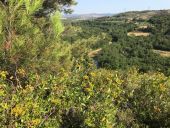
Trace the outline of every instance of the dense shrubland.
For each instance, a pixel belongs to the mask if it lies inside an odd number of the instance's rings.
[[[140,74],[136,69],[132,69],[126,72],[100,69],[95,69],[93,64],[87,63],[86,59],[81,61],[75,65],[74,69],[70,72],[61,69],[58,75],[49,75],[44,78],[37,74],[29,74],[29,84],[23,87],[19,85],[14,86],[6,76],[8,72],[1,71],[0,95],[1,99],[0,108],[0,126],[3,127],[45,127],[55,127],[68,128],[72,127],[77,128],[82,127],[93,128],[100,127],[98,128],[121,127],[170,127],[169,120],[170,107],[169,90],[170,92],[169,78],[160,73],[154,73]],[[17,75],[24,75],[24,71],[22,70]]]
[[[94,24],[88,21],[84,21],[83,24],[78,22],[72,26],[65,25],[65,30],[60,20],[60,16],[59,12],[54,13],[49,16],[38,18],[34,15],[43,5],[41,0],[26,3],[22,0],[19,3],[12,0],[6,5],[0,3],[0,95],[0,127],[5,128],[23,128],[27,127],[38,128],[111,128],[113,127],[120,128],[134,127],[132,128],[149,127],[170,127],[170,78],[162,73],[157,71],[144,73],[146,71],[157,66],[165,73],[169,65],[167,58],[160,64],[160,58],[147,49],[153,49],[152,42],[148,39],[131,37],[127,37],[127,32],[134,30],[135,25],[131,23],[125,24],[117,23],[113,23],[112,27],[107,23],[100,24],[101,21],[96,21],[99,23]],[[103,51],[99,56],[93,59],[88,57],[88,53],[102,46]],[[165,62],[167,67],[161,68]],[[139,67],[134,68],[134,63]],[[125,44],[125,38],[129,44]],[[97,66],[108,68],[98,68]],[[131,68],[127,69],[128,64]],[[140,68],[140,66],[147,68]],[[152,61],[150,58],[154,58]]]
[[[138,67],[142,72],[153,71],[159,71],[163,72],[167,75],[169,75],[170,58],[163,57],[153,52],[154,49],[159,50],[169,51],[169,45],[170,47],[169,39],[170,41],[169,34],[169,26],[170,22],[169,17],[170,17],[168,13],[164,13],[162,14],[156,15],[147,20],[147,19],[143,20],[135,19],[129,21],[126,19],[117,16],[100,18],[95,20],[83,21],[73,22],[72,25],[75,26],[79,26],[84,30],[76,33],[78,35],[73,35],[69,39],[67,35],[65,39],[75,42],[80,39],[87,39],[93,36],[100,40],[95,43],[88,45],[92,49],[102,48],[103,49],[101,54],[95,57],[95,59],[98,63],[98,67],[113,69],[126,69],[132,66]],[[143,32],[149,32],[150,36],[146,37],[142,37],[128,36],[127,33],[132,31]],[[102,36],[98,37],[101,33],[105,33],[105,38],[102,38]],[[142,26],[147,27],[148,28],[142,28]]]

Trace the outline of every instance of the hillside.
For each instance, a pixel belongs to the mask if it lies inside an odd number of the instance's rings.
[[[133,11],[117,14],[119,15],[116,15],[117,18],[126,19],[138,19],[145,20],[150,18],[156,15],[159,15],[166,14],[170,13],[170,10],[146,10],[144,11]]]
[[[160,71],[166,74],[170,74],[170,58],[168,57],[164,58],[161,53],[159,57],[158,51],[156,54],[154,50],[161,50],[166,52],[170,50],[170,38],[168,35],[170,23],[170,15],[169,10],[162,10],[156,11],[129,12],[118,14],[114,16],[106,17],[102,17],[92,20],[88,20],[73,22],[72,25],[76,27],[78,26],[81,28],[81,32],[78,32],[74,37],[70,32],[70,37],[66,36],[65,38],[75,44],[77,40],[82,39],[86,39],[88,45],[87,47],[93,50],[102,49],[102,53],[93,57],[95,61],[97,61],[99,67],[113,69],[126,69],[132,66],[138,67],[142,72],[153,71]],[[93,38],[93,42],[88,42],[91,38]]]

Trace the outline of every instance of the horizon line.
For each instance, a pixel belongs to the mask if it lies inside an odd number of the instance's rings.
[[[116,12],[97,12],[83,13],[74,13],[74,10],[73,13],[69,14],[63,14],[66,15],[80,15],[93,14],[117,14],[129,12],[136,12],[149,11],[163,11],[170,10],[170,8],[168,9],[149,9],[135,10],[131,10]]]

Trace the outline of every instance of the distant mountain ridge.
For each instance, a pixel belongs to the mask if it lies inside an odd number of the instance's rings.
[[[63,18],[66,19],[72,19],[83,20],[94,19],[102,17],[111,16],[115,15],[111,13],[100,13],[102,14],[98,13],[91,13],[89,14],[77,14],[63,15]]]
[[[155,15],[165,13],[169,13],[170,15],[170,9],[166,10],[152,10],[136,11],[131,11],[119,13],[115,14],[117,13],[97,13],[81,14],[77,14],[63,15],[63,19],[78,20],[84,20],[95,19],[103,17],[117,17],[125,19],[132,19],[136,18],[139,19],[139,18],[143,19],[147,19]]]

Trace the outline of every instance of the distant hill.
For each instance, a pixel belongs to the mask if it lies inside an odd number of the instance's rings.
[[[102,16],[93,20],[73,21],[70,27],[78,28],[80,31],[75,30],[75,32],[69,32],[69,36],[66,36],[65,39],[72,44],[80,43],[82,39],[82,45],[80,49],[80,54],[82,54],[82,50],[85,48],[89,49],[86,54],[90,57],[94,58],[97,67],[99,68],[114,69],[112,70],[119,69],[126,69],[134,66],[138,68],[142,72],[153,71],[157,71],[162,72],[168,75],[170,75],[170,30],[170,10],[148,10],[144,11],[134,11],[117,14],[110,16]],[[75,50],[75,56],[79,55]]]
[[[63,18],[66,19],[79,20],[86,20],[100,18],[101,17],[112,16],[115,14],[108,13],[100,14],[94,13],[90,13],[92,14],[78,14],[64,15]]]
[[[100,14],[96,13],[82,14],[75,14],[63,15],[63,19],[76,20],[84,20],[97,19],[101,19],[101,20],[106,18],[110,19],[115,18],[118,20],[119,19],[125,19],[130,20],[137,19],[141,19],[145,20],[150,18],[155,15],[164,14],[169,13],[170,15],[170,9],[168,10],[153,10],[137,11],[133,11],[125,12],[117,14],[111,13],[106,13]]]
[[[155,15],[164,14],[170,13],[170,10],[147,10],[143,11],[131,11],[123,13],[117,14],[116,16],[117,18],[126,19],[132,20],[133,19],[144,19],[142,20],[148,19]]]

